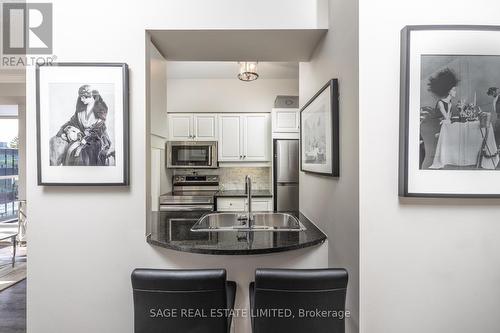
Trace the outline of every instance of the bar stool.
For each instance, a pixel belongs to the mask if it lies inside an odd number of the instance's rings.
[[[348,272],[344,269],[316,269],[306,270],[284,269],[256,269],[255,282],[250,283],[250,307],[252,315],[252,332],[257,333],[272,333],[276,332],[299,333],[309,332],[320,333],[345,333],[345,307],[346,291],[348,280]]]
[[[186,270],[135,269],[131,276],[133,290],[134,308],[134,319],[135,333],[183,332],[204,333],[229,333],[232,318],[229,311],[234,308],[236,289],[236,283],[232,281],[226,281],[226,269]]]

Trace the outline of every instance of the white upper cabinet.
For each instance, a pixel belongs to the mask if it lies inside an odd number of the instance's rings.
[[[191,140],[196,141],[217,141],[217,114],[192,114],[188,113],[184,114],[168,114],[169,130],[169,140],[176,141],[187,141]]]
[[[192,114],[168,114],[169,132],[169,140],[180,141],[191,140],[192,136]]]
[[[217,141],[217,114],[194,114],[193,117],[194,128],[194,132],[195,140],[212,141]]]
[[[269,114],[254,114],[252,115],[248,115],[242,116],[243,124],[243,149],[244,147],[243,156],[243,161],[270,161],[270,134],[271,130],[270,125],[270,119]]]
[[[282,109],[272,109],[272,133],[299,133],[300,129],[300,114],[299,109],[287,108]]]
[[[219,117],[219,133],[218,156],[219,161],[242,161],[243,152],[242,154],[241,116],[240,115],[230,114],[232,115],[221,114]]]
[[[219,117],[219,161],[224,162],[266,162],[270,161],[270,118],[269,114],[221,114]]]

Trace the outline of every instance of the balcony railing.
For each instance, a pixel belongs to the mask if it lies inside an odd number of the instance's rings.
[[[17,200],[18,198],[18,150],[10,148],[0,148],[0,222],[17,218],[18,206]]]
[[[18,149],[8,148],[0,148],[0,176],[5,176],[18,175]]]

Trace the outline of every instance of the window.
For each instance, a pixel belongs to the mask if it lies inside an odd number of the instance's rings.
[[[17,200],[18,195],[19,156],[18,151],[18,111],[17,106],[7,105],[0,105],[0,222],[17,218],[18,206]]]

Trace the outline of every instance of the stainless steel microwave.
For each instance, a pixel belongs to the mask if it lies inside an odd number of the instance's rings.
[[[205,169],[218,167],[217,152],[217,141],[168,141],[167,144],[166,155],[167,168],[174,168],[172,169],[185,168],[194,169],[198,168]]]

